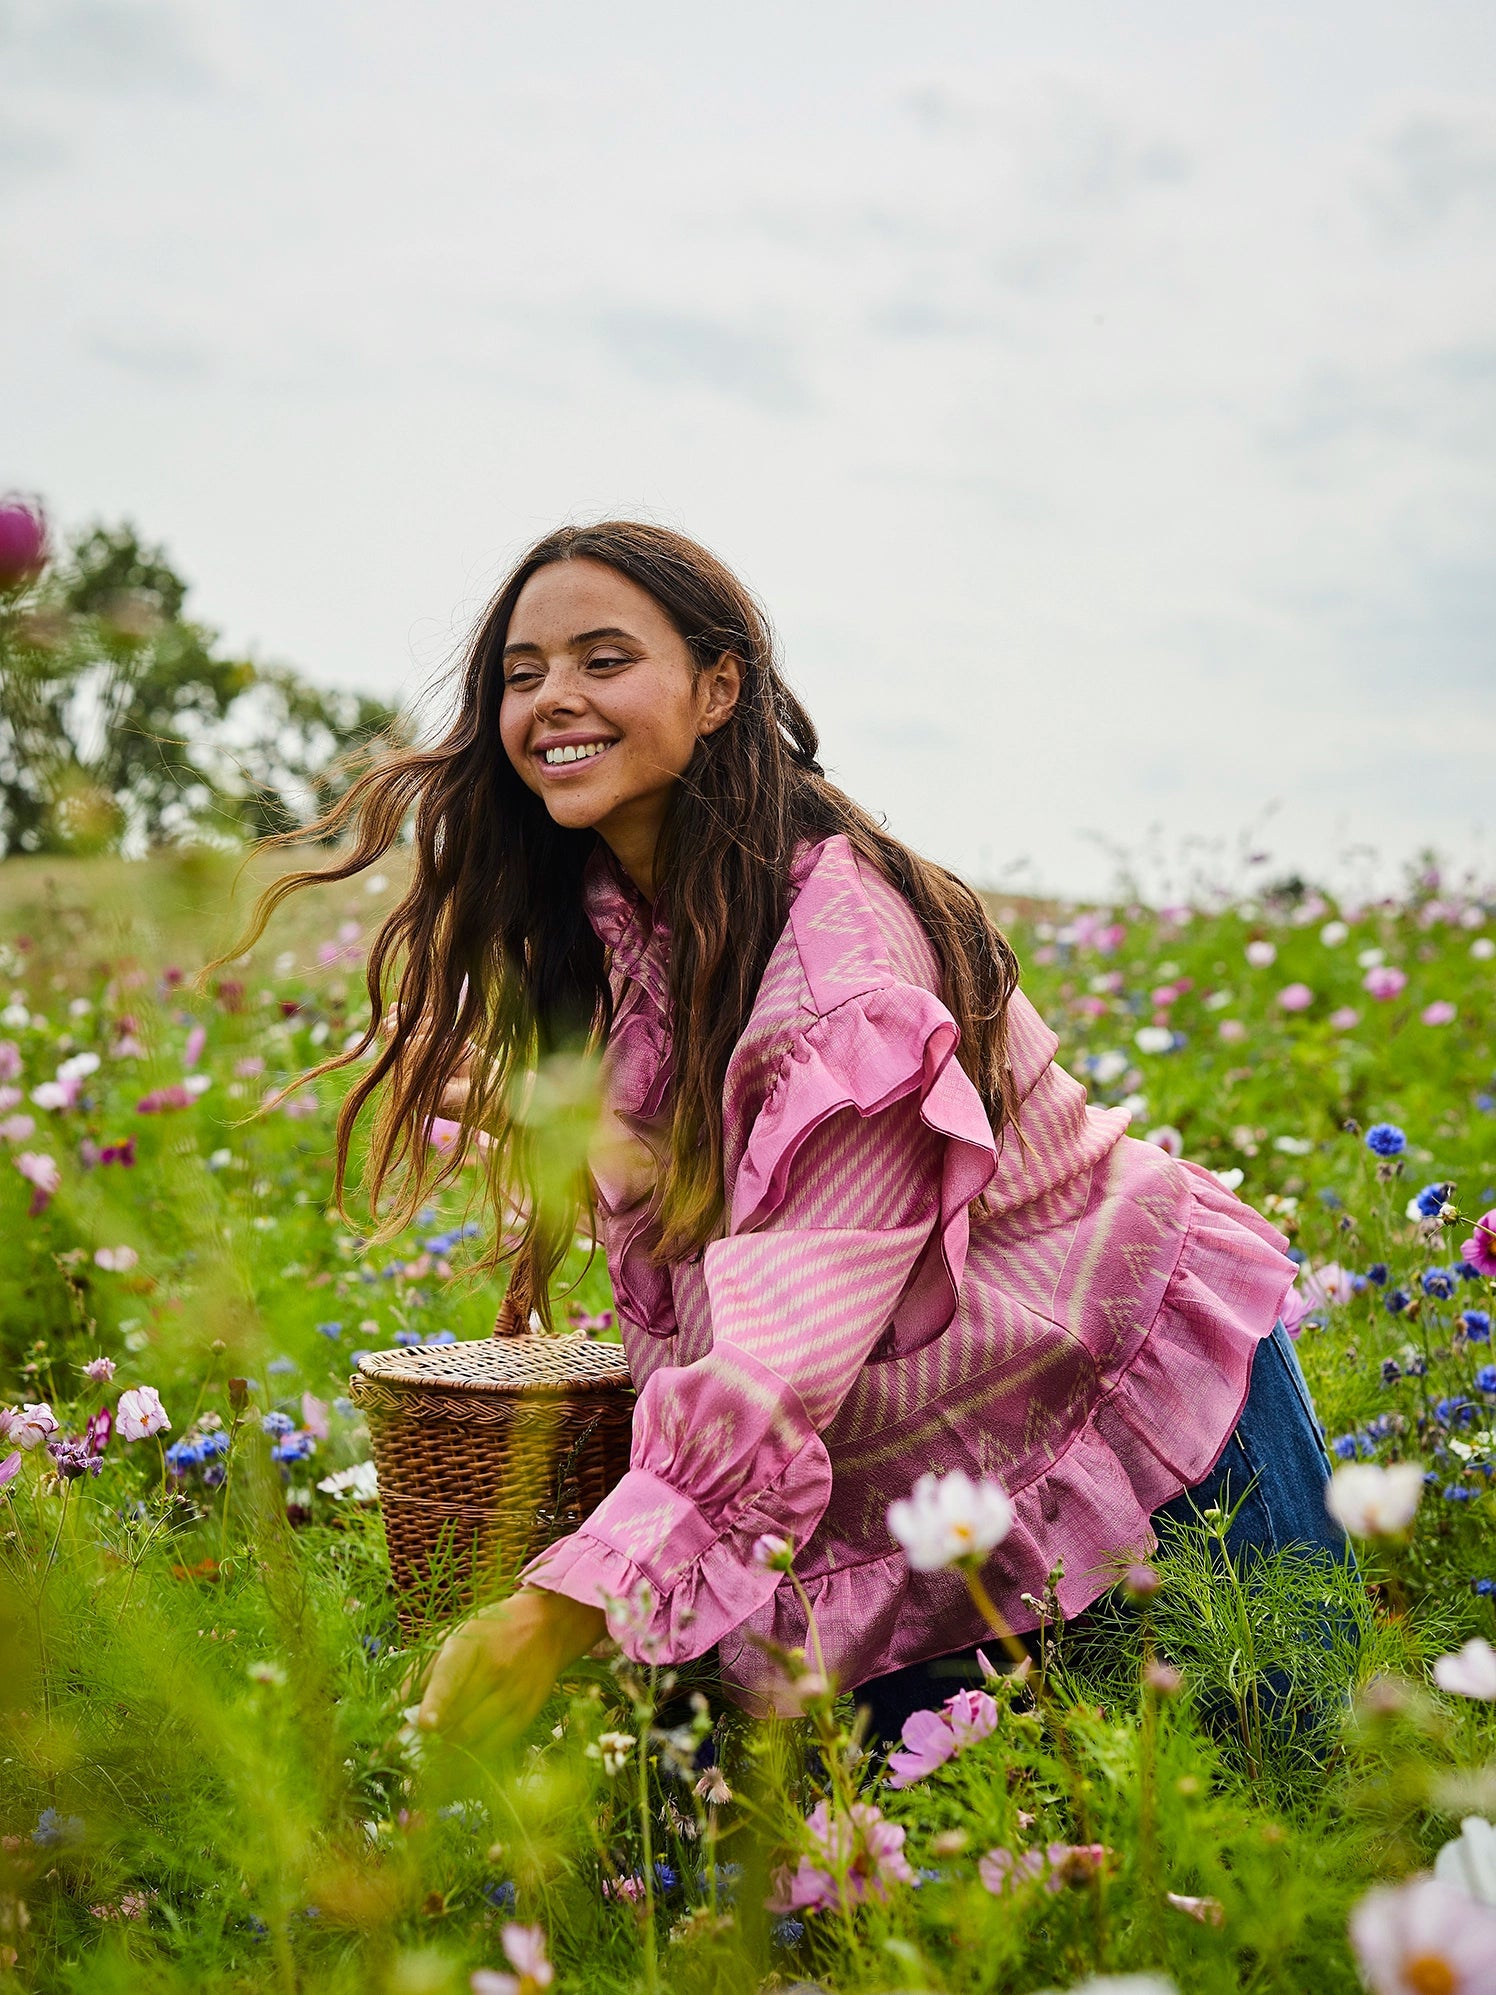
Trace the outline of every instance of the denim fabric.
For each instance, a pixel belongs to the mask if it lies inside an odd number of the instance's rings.
[[[1217,1504],[1226,1509],[1241,1502],[1225,1542],[1235,1563],[1253,1551],[1272,1553],[1291,1547],[1307,1548],[1339,1561],[1345,1556],[1346,1539],[1325,1509],[1324,1490],[1332,1469],[1308,1388],[1292,1342],[1280,1321],[1254,1355],[1247,1399],[1235,1429],[1216,1465],[1202,1481],[1161,1507],[1153,1516],[1155,1529],[1166,1520],[1197,1523],[1199,1512]],[[904,1720],[916,1709],[936,1707],[958,1689],[981,1681],[974,1648],[907,1667],[864,1683],[855,1693],[858,1704],[871,1709],[870,1743],[887,1746],[898,1742]],[[1080,1631],[1090,1617],[1090,1609],[1068,1625]],[[1037,1653],[1037,1638],[1024,1636],[1025,1645]]]

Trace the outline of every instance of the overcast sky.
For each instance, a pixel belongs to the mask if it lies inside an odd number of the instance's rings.
[[[329,680],[410,696],[444,664],[520,545],[562,517],[643,511],[711,542],[765,597],[836,776],[907,839],[982,880],[1104,891],[1116,846],[1247,839],[1290,867],[1343,876],[1348,847],[1376,847],[1386,871],[1425,842],[1496,871],[1496,325],[1496,13],[1487,0],[1048,5],[1016,0],[639,0],[628,8],[586,0],[0,0],[1,482],[42,493],[64,524],[129,515],[194,581],[193,608],[235,642]]]

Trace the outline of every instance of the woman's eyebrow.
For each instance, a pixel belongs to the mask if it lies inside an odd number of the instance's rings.
[[[635,643],[639,641],[633,634],[619,627],[602,627],[574,635],[569,642],[569,649],[579,650],[591,643],[610,638]],[[542,646],[528,642],[515,642],[505,646],[503,654],[505,659],[519,655],[542,656]]]

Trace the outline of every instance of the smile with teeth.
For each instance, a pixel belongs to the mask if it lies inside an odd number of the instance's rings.
[[[613,746],[613,742],[595,742],[589,744],[548,748],[542,751],[542,759],[547,766],[557,766],[596,758]]]

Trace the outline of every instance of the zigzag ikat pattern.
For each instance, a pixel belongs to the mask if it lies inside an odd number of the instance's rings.
[[[1101,1591],[1116,1552],[1151,1545],[1150,1512],[1207,1472],[1236,1423],[1256,1344],[1270,1329],[1293,1274],[1279,1234],[1205,1173],[1125,1136],[1127,1113],[1089,1108],[1080,1084],[1053,1063],[1057,1040],[1020,991],[1009,1009],[1009,1049],[1023,1114],[998,1146],[958,1061],[931,945],[904,899],[838,837],[797,855],[791,918],[774,951],[724,1089],[729,1229],[698,1259],[661,1269],[648,1260],[648,1176],[669,1116],[668,935],[606,867],[590,875],[587,910],[611,955],[619,1018],[606,1069],[611,1111],[641,1147],[636,1168],[601,1186],[606,1243],[638,1396],[631,1472],[580,1530],[541,1555],[528,1578],[586,1601],[627,1599],[648,1579],[649,1613],[613,1611],[614,1633],[638,1659],[681,1660],[720,1642],[724,1677],[751,1708],[772,1708],[779,1680],[762,1644],[803,1645],[808,1631],[795,1590],[755,1564],[752,1545],[765,1530],[791,1537],[828,1661],[845,1685],[968,1643],[984,1633],[958,1580],[912,1573],[886,1532],[887,1505],[928,1468],[997,1476],[1013,1495],[1018,1521],[984,1576],[1015,1628],[1034,1625],[1023,1601],[1063,1559],[1062,1611],[1075,1614]]]

